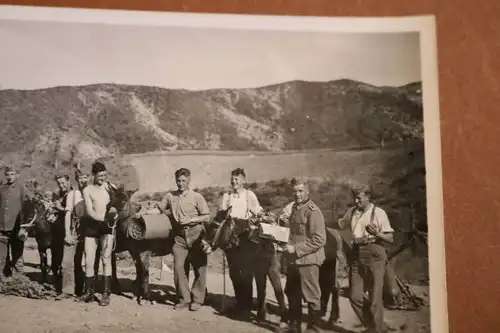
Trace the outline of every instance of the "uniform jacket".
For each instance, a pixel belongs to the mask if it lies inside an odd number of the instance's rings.
[[[292,208],[290,219],[290,244],[295,247],[295,253],[291,259],[297,265],[308,265],[312,264],[321,265],[325,259],[325,254],[324,247],[326,243],[326,231],[324,217],[318,206],[312,200],[308,200],[304,203],[299,205],[295,203]]]
[[[14,185],[10,185],[6,184],[0,185],[0,230],[13,230],[16,225],[17,218],[21,210],[24,197],[24,187],[18,181]]]

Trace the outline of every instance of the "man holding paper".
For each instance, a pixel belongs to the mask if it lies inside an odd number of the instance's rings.
[[[286,332],[290,329],[300,330],[302,319],[302,298],[306,301],[308,306],[307,333],[319,332],[319,324],[321,308],[321,293],[319,283],[319,268],[325,259],[324,246],[326,242],[326,232],[324,218],[320,208],[309,198],[309,188],[306,180],[295,178],[290,182],[293,188],[294,202],[289,216],[290,238],[289,242],[283,249],[287,258],[287,278],[285,292],[287,294],[289,306],[288,323],[281,323],[278,332]]]

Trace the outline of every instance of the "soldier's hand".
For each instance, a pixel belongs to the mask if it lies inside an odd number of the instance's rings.
[[[293,245],[287,244],[285,248],[285,250],[288,254],[292,254],[295,253],[295,247]]]

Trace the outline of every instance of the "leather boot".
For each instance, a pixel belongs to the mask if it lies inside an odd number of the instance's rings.
[[[95,286],[95,279],[92,275],[92,277],[86,277],[85,280],[85,291],[83,295],[78,300],[86,303],[92,302],[94,300]]]
[[[105,276],[103,277],[104,283],[104,288],[103,292],[102,297],[99,303],[100,306],[107,306],[110,304],[111,286],[111,276]]]
[[[289,326],[289,332],[292,333],[302,333],[302,307],[299,308],[294,310],[290,312],[290,318],[291,318]]]
[[[321,313],[320,314],[321,311],[314,310],[312,306],[310,304],[308,307],[308,311],[307,328],[305,333],[318,333],[320,332],[319,327],[319,321]]]

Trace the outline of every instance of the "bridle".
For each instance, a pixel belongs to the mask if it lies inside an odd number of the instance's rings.
[[[126,217],[121,216],[121,214],[125,209],[130,210],[130,196],[124,191],[120,190],[119,194],[113,193],[113,201],[110,203],[108,211],[112,208],[115,208],[116,213],[113,217],[112,221],[107,220],[107,226],[112,229],[113,241],[113,247],[110,256],[116,249],[116,243],[117,245],[116,236],[116,229],[119,220],[123,220],[124,218],[128,218],[130,215]],[[119,211],[114,205],[117,200],[117,197],[120,197],[122,194],[124,197],[123,201],[119,200],[126,203]],[[108,239],[106,239],[105,247],[109,246],[108,245]],[[106,260],[110,257],[105,257]]]

